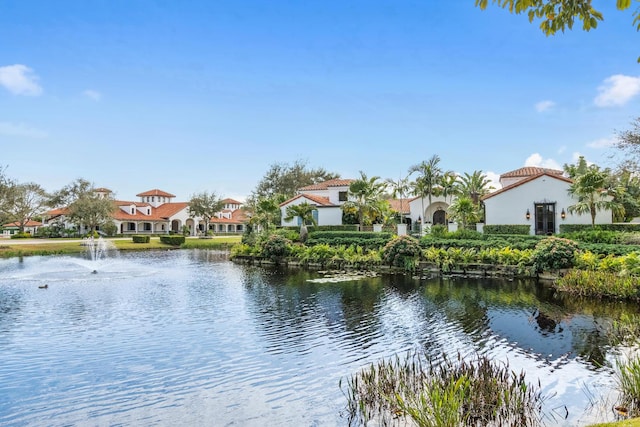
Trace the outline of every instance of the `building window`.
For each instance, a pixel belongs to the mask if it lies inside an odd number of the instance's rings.
[[[152,224],[150,223],[144,223],[144,231],[151,231],[152,228]]]
[[[136,231],[135,223],[129,222],[128,225],[128,231]]]
[[[134,215],[135,215],[135,207],[132,207],[131,210],[131,214]]]
[[[339,194],[339,201],[344,202],[348,200],[348,192],[346,191],[340,191]]]

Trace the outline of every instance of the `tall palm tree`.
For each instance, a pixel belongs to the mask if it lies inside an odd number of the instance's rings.
[[[458,194],[458,184],[457,186],[458,179],[457,175],[451,171],[446,171],[442,176],[440,182],[441,193],[446,202],[448,196],[449,198],[449,204],[451,204],[452,197]]]
[[[624,207],[613,199],[616,190],[605,188],[609,178],[609,174],[607,170],[601,170],[597,165],[591,165],[586,171],[576,177],[573,183],[569,189],[569,194],[578,199],[577,203],[568,207],[569,213],[590,214],[592,227],[595,227],[595,218],[598,211],[603,210],[611,210],[614,215],[620,215],[623,211]]]
[[[380,177],[376,176],[369,178],[364,172],[360,171],[360,178],[352,182],[349,187],[349,193],[351,200],[347,201],[343,206],[347,208],[354,207],[358,210],[358,219],[361,227],[365,224],[365,220],[371,222],[380,210],[380,201],[387,185],[383,182],[379,182]]]
[[[439,155],[433,155],[429,160],[423,161],[419,164],[412,166],[409,170],[410,175],[416,172],[419,174],[413,184],[413,194],[420,197],[421,199],[422,216],[424,217],[425,213],[424,204],[424,198],[427,197],[429,201],[429,205],[431,206],[432,196],[437,195],[439,190],[438,185],[442,174],[442,170],[439,165],[440,159]],[[423,224],[427,219],[423,218]]]
[[[476,206],[480,206],[480,198],[490,192],[493,188],[491,182],[481,170],[475,170],[472,174],[466,173],[458,177],[458,190],[461,195],[471,198]]]
[[[301,241],[305,242],[308,235],[307,224],[317,225],[317,222],[313,215],[313,213],[317,208],[313,205],[305,202],[297,205],[291,205],[287,207],[286,212],[287,216],[283,219],[286,221],[290,221],[296,217],[300,218],[300,237]]]
[[[400,206],[400,223],[403,224],[404,222],[403,212],[404,208],[403,208],[406,196],[410,192],[411,186],[408,175],[407,177],[401,178],[397,180],[387,179],[386,182],[391,188],[391,195],[394,199],[398,199],[401,201]]]
[[[274,197],[270,197],[268,198],[260,198],[255,205],[254,210],[254,214],[250,221],[251,225],[256,224],[263,230],[268,230],[274,226],[279,221],[280,211],[278,200]]]

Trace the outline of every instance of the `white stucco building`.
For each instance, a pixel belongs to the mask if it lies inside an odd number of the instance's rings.
[[[349,185],[355,180],[351,179],[332,179],[325,182],[304,187],[298,190],[298,194],[292,198],[280,204],[282,226],[300,226],[300,218],[296,217],[289,221],[284,220],[287,216],[286,210],[288,206],[306,203],[315,206],[316,210],[313,213],[315,220],[319,226],[328,225],[342,225],[342,211],[341,207],[348,199],[348,195]]]
[[[563,175],[563,171],[551,169],[532,167],[524,167],[504,174],[500,176],[501,189],[487,195],[482,198],[485,205],[485,225],[530,225],[530,234],[552,234],[559,233],[559,224],[591,224],[591,218],[589,214],[581,215],[568,213],[569,206],[576,204],[577,200],[570,195],[568,191],[573,181]],[[597,212],[595,220],[596,224],[611,224],[613,219],[611,210],[602,210]]]

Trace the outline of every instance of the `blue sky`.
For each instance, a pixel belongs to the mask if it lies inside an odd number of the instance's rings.
[[[628,130],[640,107],[640,35],[632,25],[631,11],[617,12],[612,1],[593,1],[606,17],[596,30],[586,33],[579,28],[548,38],[524,17],[493,7],[481,12],[471,0],[441,1],[236,1],[176,1],[147,0],[59,1],[9,0],[0,2],[0,162],[9,176],[21,182],[37,182],[52,192],[80,177],[113,190],[118,199],[133,200],[137,193],[156,188],[175,194],[180,201],[204,190],[241,200],[248,195],[272,163],[305,160],[312,167],[322,167],[350,179],[360,172],[396,179],[406,174],[410,166],[437,154],[444,168],[460,172],[483,170],[493,176],[528,164],[557,168],[581,155],[598,164],[610,166],[615,130]]]

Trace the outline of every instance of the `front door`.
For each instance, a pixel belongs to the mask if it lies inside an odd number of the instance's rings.
[[[535,235],[549,235],[555,233],[555,203],[535,203]]]
[[[431,222],[435,225],[439,224],[441,225],[445,225],[446,223],[446,212],[443,210],[437,210],[433,215],[433,222]]]

